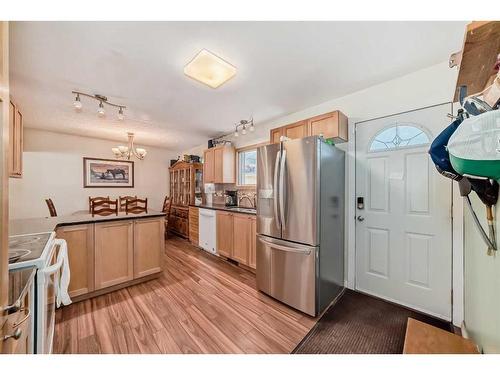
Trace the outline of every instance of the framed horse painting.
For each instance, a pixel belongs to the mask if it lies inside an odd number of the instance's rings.
[[[83,160],[83,182],[84,188],[105,188],[109,187],[132,188],[134,187],[134,161],[122,161],[107,159],[103,159],[84,157]]]

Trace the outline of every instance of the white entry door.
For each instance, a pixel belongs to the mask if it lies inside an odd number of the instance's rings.
[[[446,115],[451,112],[451,104],[445,104],[356,124],[356,289],[451,321],[452,255],[452,219],[451,215],[452,181],[438,174],[427,152],[433,139],[449,122]]]

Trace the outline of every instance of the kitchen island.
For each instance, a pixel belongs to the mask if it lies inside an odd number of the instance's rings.
[[[73,301],[85,299],[157,277],[161,274],[164,249],[164,212],[149,211],[148,213],[130,214],[121,213],[117,215],[103,216],[94,216],[87,214],[83,214],[55,217],[12,220],[9,226],[10,236],[37,233],[56,232],[56,237],[67,241],[68,247],[69,264],[71,273],[69,293]]]

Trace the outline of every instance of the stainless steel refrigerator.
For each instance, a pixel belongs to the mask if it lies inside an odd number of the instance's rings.
[[[315,316],[322,312],[344,289],[344,197],[345,175],[345,155],[343,151],[326,143],[320,137],[314,136],[301,139],[286,141],[261,147],[257,151],[257,266],[256,270],[258,289],[282,302],[310,315]]]

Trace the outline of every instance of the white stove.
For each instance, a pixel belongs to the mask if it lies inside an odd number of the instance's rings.
[[[49,232],[47,233],[42,233],[13,236],[9,237],[9,269],[17,269],[31,267],[43,267],[47,260],[53,247],[53,243],[55,238],[55,232]]]
[[[57,247],[67,247],[65,240],[55,239],[55,232],[50,232],[46,233],[41,233],[13,236],[9,237],[9,269],[18,269],[30,267],[35,267],[37,271],[36,276],[35,311],[33,311],[35,325],[34,330],[34,353],[50,354],[52,349],[55,321],[56,299],[56,292],[59,281],[62,264],[62,260],[57,261]]]

